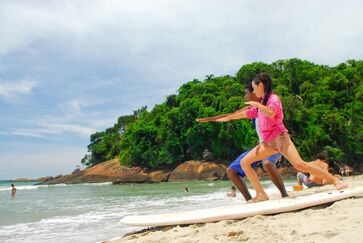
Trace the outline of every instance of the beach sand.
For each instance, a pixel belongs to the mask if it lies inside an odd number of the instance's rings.
[[[199,242],[203,243],[222,242],[312,242],[363,242],[363,194],[354,198],[342,200],[329,205],[319,206],[312,208],[291,212],[268,216],[261,215],[239,220],[227,220],[214,223],[198,224],[184,226],[151,228],[142,232],[131,234],[117,240],[107,241],[112,243],[125,242],[175,242],[180,243]],[[334,186],[328,185],[326,186],[303,190],[298,192],[290,192],[290,196],[302,195],[325,191],[334,190]],[[363,175],[351,177],[345,177],[343,180],[349,184],[349,188],[353,188],[363,186]]]

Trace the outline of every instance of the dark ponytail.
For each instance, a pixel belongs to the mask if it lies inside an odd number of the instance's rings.
[[[262,82],[264,85],[264,97],[261,104],[266,105],[270,95],[272,92],[272,82],[270,76],[266,73],[258,73],[253,80],[257,86],[259,84]]]

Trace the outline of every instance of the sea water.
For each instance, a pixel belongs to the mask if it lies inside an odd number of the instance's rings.
[[[244,201],[240,193],[235,199],[226,196],[232,185],[230,181],[218,181],[210,182],[204,181],[172,182],[149,184],[127,184],[115,185],[111,183],[81,184],[35,185],[35,182],[14,182],[17,192],[15,198],[11,198],[11,182],[5,181],[0,181],[0,242],[101,242],[109,239],[116,238],[133,231],[143,229],[138,227],[129,227],[121,224],[120,219],[126,215],[141,214],[152,214],[222,206],[239,203]],[[268,194],[279,194],[275,186],[269,181],[264,181],[263,184]],[[290,188],[294,181],[285,182],[286,188]],[[253,196],[253,190],[249,190]],[[184,189],[188,187],[188,192]]]

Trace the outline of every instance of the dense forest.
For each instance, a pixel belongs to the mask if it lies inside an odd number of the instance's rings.
[[[201,123],[195,122],[195,118],[211,116],[232,112],[244,106],[244,92],[246,84],[250,82],[255,75],[262,71],[267,72],[271,75],[274,84],[273,91],[281,97],[284,106],[285,124],[303,158],[307,160],[315,159],[315,155],[322,150],[328,152],[330,160],[351,165],[358,165],[363,158],[363,61],[350,60],[333,67],[318,65],[308,61],[295,59],[277,61],[270,64],[259,62],[243,65],[234,76],[221,76],[207,75],[203,81],[195,79],[182,85],[175,94],[168,95],[164,103],[158,104],[150,111],[143,107],[129,115],[119,117],[116,124],[112,127],[105,130],[91,135],[88,147],[89,153],[82,159],[82,163],[89,166],[117,157],[122,165],[152,168],[172,167],[182,162],[192,159],[201,159],[203,151],[207,149],[212,152],[217,161],[231,161],[242,152],[254,146],[258,140],[254,129],[250,120],[246,119],[225,123]]]

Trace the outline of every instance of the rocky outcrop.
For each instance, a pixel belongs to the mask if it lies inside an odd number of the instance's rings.
[[[209,180],[210,181],[222,179],[227,179],[226,166],[215,162],[195,161],[194,160],[185,162],[176,167],[173,171],[164,171],[160,170],[156,171],[146,171],[139,167],[128,168],[120,165],[119,160],[116,159],[104,162],[92,167],[82,170],[77,169],[68,175],[60,175],[53,177],[41,178],[45,181],[40,184],[55,184],[64,183],[68,184],[83,183],[113,182],[114,184],[125,183],[148,183],[172,181],[205,180]],[[290,176],[296,174],[295,168],[290,167],[284,167],[278,169],[282,176]],[[256,172],[261,179],[265,179],[270,178],[262,168],[257,167]]]
[[[20,178],[18,178],[14,180],[9,180],[12,182],[42,182],[48,180],[50,178],[54,178],[52,177],[40,177],[36,179]]]
[[[31,182],[36,180],[25,178],[18,178],[14,180],[11,180],[11,182]]]
[[[150,177],[149,176],[148,174],[144,172],[141,168],[137,167],[130,168],[124,167],[122,167],[120,171],[119,178],[112,182],[115,184],[126,183],[139,183],[148,182]]]
[[[224,165],[211,162],[205,162],[195,161],[191,160],[193,161],[188,161],[183,163],[177,167],[174,171],[172,171],[169,177],[168,181],[176,181],[197,180],[210,180],[225,179],[227,178],[226,173],[226,166]]]
[[[149,174],[150,178],[150,182],[164,182],[168,181],[169,175],[170,177],[171,172],[158,171],[154,171]]]
[[[292,167],[282,167],[277,169],[281,176],[283,178],[287,177],[288,178],[295,177],[297,173],[297,171]],[[271,179],[267,172],[263,169],[260,167],[256,167],[255,170],[260,179],[265,180],[269,180]]]
[[[163,182],[170,181],[201,180],[209,180],[226,179],[226,166],[211,162],[189,161],[185,162],[180,165],[173,171],[160,171],[162,170],[147,172],[139,167],[134,167],[130,168],[121,166],[118,159],[107,161],[83,170],[79,170],[77,169],[68,175],[59,175],[55,177],[48,177],[40,184],[57,184],[64,183],[68,184],[83,183],[113,182],[114,184],[125,183]]]
[[[138,183],[145,182],[149,180],[149,175],[142,170],[141,168],[137,167],[130,168],[126,167],[120,165],[119,160],[113,159],[99,164],[81,171],[75,170],[72,174],[63,176],[58,176],[53,178],[49,178],[42,184],[55,184],[64,183],[68,184],[83,183],[96,183],[103,182],[126,183]]]

